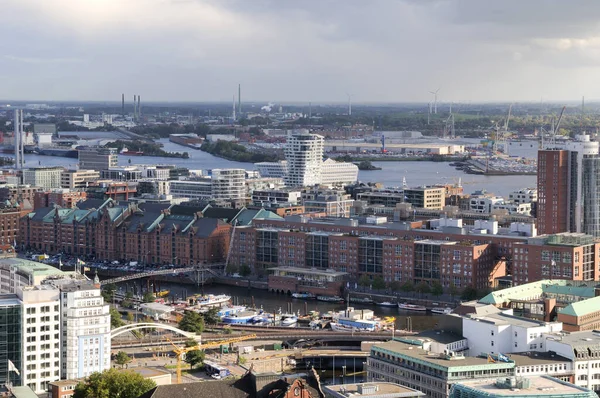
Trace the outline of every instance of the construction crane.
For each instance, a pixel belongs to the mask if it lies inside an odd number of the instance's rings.
[[[173,350],[177,357],[176,373],[177,377],[177,383],[181,384],[182,379],[182,375],[181,371],[182,363],[185,354],[191,351],[200,350],[204,350],[218,347],[256,338],[256,334],[251,334],[249,335],[243,336],[222,340],[197,345],[190,347],[180,347],[174,344],[171,340],[167,338],[167,339],[171,344],[174,348]]]
[[[553,123],[550,136],[550,148],[553,149],[556,147],[556,136],[559,130],[559,128],[566,106],[563,106],[563,107],[560,114],[556,124]]]
[[[233,222],[233,226],[232,230],[229,244],[228,251],[226,258],[224,271],[227,273],[227,271],[230,259],[232,249],[234,241],[236,227],[238,222],[238,220],[234,220]]]

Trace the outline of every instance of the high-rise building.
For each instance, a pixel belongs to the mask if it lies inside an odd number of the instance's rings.
[[[61,175],[63,171],[63,167],[38,167],[23,170],[23,184],[26,185],[41,187],[45,189],[61,188]]]
[[[244,169],[213,169],[212,174],[211,181],[212,199],[217,200],[228,200],[243,199],[247,196],[245,180],[245,175],[246,173]]]
[[[285,180],[287,186],[311,186],[321,184],[322,180],[323,155],[324,145],[324,136],[309,133],[308,130],[297,130],[288,135],[284,152],[287,162],[287,174]]]
[[[22,324],[21,329],[23,337],[22,370],[21,369],[22,385],[29,386],[35,393],[43,393],[47,391],[49,383],[60,379],[60,364],[61,358],[60,333],[60,291],[55,287],[48,285],[22,287],[17,293],[22,305]]]
[[[97,171],[107,170],[110,168],[114,168],[118,166],[118,154],[114,148],[90,148],[86,149],[82,149],[78,151],[79,165],[79,169],[94,170],[99,170]]]
[[[4,294],[0,296],[0,384],[4,385],[9,381],[14,385],[21,386],[21,375],[11,370],[9,375],[8,361],[10,360],[18,370],[22,370],[22,340],[23,336],[22,327],[22,311],[20,301],[16,295],[12,294]]]
[[[538,152],[538,229],[541,234],[550,234],[562,232],[583,232],[600,238],[600,166],[599,143],[595,141],[590,141],[590,136],[584,134],[576,136],[576,140],[567,142],[563,144],[556,144],[554,148],[543,149]]]

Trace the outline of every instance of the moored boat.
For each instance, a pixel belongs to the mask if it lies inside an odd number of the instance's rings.
[[[383,307],[396,307],[396,304],[388,301],[383,301],[385,302],[378,302],[377,305]]]
[[[415,311],[424,312],[428,311],[426,307],[412,304],[402,303],[398,303],[398,308],[402,310]]]
[[[313,299],[317,297],[314,294],[310,293],[292,293],[292,297],[298,299]]]
[[[432,313],[441,314],[448,314],[452,312],[452,308],[448,307],[442,308],[444,307],[435,307],[430,309],[430,310]]]
[[[365,297],[350,297],[349,300],[351,303],[368,304],[373,304],[374,302],[371,298]]]
[[[226,324],[247,324],[251,323],[254,318],[258,315],[256,311],[243,311],[241,312],[225,316],[222,318],[222,322]]]
[[[344,299],[338,296],[317,296],[316,300],[326,302],[343,303],[344,301]]]

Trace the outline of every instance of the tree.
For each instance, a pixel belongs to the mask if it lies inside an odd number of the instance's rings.
[[[425,281],[421,281],[415,288],[416,291],[421,294],[426,294],[431,292],[431,289],[429,285]]]
[[[394,281],[390,283],[390,288],[393,290],[391,291],[397,292],[402,290],[402,283],[399,281]]]
[[[203,316],[205,324],[214,325],[220,322],[220,318],[218,314],[219,310],[215,307],[211,307],[208,311],[203,314]]]
[[[198,342],[194,339],[192,338],[190,338],[186,340],[185,343],[184,342],[186,348],[194,347],[198,345]]]
[[[368,275],[364,274],[359,278],[358,283],[361,286],[366,287],[370,286],[372,282]]]
[[[179,328],[185,331],[199,334],[203,332],[205,324],[204,319],[201,315],[193,311],[187,311],[179,323]]]
[[[204,351],[198,350],[194,350],[187,352],[185,356],[185,362],[189,364],[190,364],[190,369],[191,369],[198,365],[203,363],[205,356],[205,355]]]
[[[113,301],[113,297],[116,290],[116,285],[112,284],[109,284],[104,287],[102,291],[102,295],[105,301],[109,302]]]
[[[239,267],[239,272],[240,276],[246,277],[250,275],[251,273],[251,268],[247,265],[244,264]]]
[[[123,366],[131,361],[131,358],[123,351],[119,351],[115,357],[115,363],[119,365],[123,368]]]
[[[234,273],[239,273],[239,267],[235,264],[229,263],[226,268],[226,274],[231,275],[236,274]]]
[[[386,284],[384,280],[381,276],[377,276],[373,279],[372,286],[375,289],[385,289],[386,285]]]
[[[439,282],[435,281],[434,283],[433,281],[431,288],[431,292],[433,296],[438,297],[442,295],[444,291],[443,287]]]
[[[454,297],[458,294],[458,290],[454,284],[452,282],[449,287],[448,292],[453,300],[454,300]]]
[[[121,315],[117,309],[111,306],[110,310],[111,324],[111,328],[114,329],[124,325],[124,321],[122,320]]]
[[[125,299],[121,302],[121,306],[125,308],[131,308],[133,307],[133,303],[132,301],[128,299]]]
[[[134,316],[132,312],[127,312],[127,321],[131,323],[134,322]]]
[[[143,299],[142,299],[144,303],[150,303],[155,301],[156,299],[155,295],[152,292],[148,291],[143,295]]]
[[[414,284],[412,282],[408,281],[406,281],[403,285],[402,283],[401,290],[406,293],[407,293],[411,292],[415,290]]]
[[[463,291],[461,297],[464,300],[473,300],[477,299],[477,293],[478,295],[477,289],[476,289],[472,286],[467,286]]]
[[[110,398],[114,397],[125,398],[136,398],[157,386],[153,380],[144,378],[142,375],[132,371],[126,371],[113,369],[109,369],[101,373],[97,372],[91,374],[84,382],[80,382],[76,387],[74,393],[73,398]]]

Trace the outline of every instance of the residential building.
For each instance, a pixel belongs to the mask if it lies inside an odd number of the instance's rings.
[[[305,268],[281,266],[268,269],[269,274],[268,279],[268,288],[270,291],[288,294],[295,292],[306,292],[318,295],[340,295],[346,279],[347,273],[343,272],[338,272],[322,267],[309,269]],[[258,255],[267,256],[267,252]],[[312,262],[312,259],[307,260]]]
[[[73,398],[75,388],[79,382],[78,380],[58,380],[53,382],[49,383],[49,394],[48,398]]]
[[[10,381],[13,385],[20,386],[22,382],[21,376],[23,368],[23,317],[21,303],[16,294],[0,294],[0,382],[3,386]],[[8,361],[11,361],[19,372],[9,371],[8,367],[9,365]]]
[[[135,166],[116,166],[106,169],[100,170],[100,177],[101,179],[117,181],[137,181],[145,177],[140,169]]]
[[[493,398],[500,397],[518,397],[518,398],[534,396],[544,398],[591,398],[596,397],[595,393],[589,389],[576,386],[570,383],[547,376],[527,376],[523,377],[511,377],[504,379],[470,380],[462,381],[453,385],[449,397],[454,398],[487,397]]]
[[[61,187],[66,189],[77,190],[85,190],[91,182],[98,180],[100,177],[99,171],[93,170],[64,170],[61,175]]]
[[[45,207],[52,207],[57,206],[65,208],[74,208],[78,202],[85,200],[87,197],[87,192],[83,191],[72,191],[69,189],[60,188],[49,190],[36,192],[34,198],[34,209]]]
[[[34,193],[40,191],[44,188],[40,187],[18,184],[6,184],[4,185],[0,185],[0,190],[5,189],[7,190],[8,200],[14,205],[23,203],[27,202],[33,206],[34,200]]]
[[[46,189],[61,188],[61,176],[64,169],[61,167],[39,167],[35,168],[23,169],[23,184],[40,187]]]
[[[257,168],[259,172],[261,177],[268,178],[278,178],[285,179],[288,173],[288,162],[285,160],[277,162],[263,162],[255,163],[255,167]]]
[[[469,202],[469,210],[474,212],[486,214],[491,214],[495,206],[501,205],[505,202],[503,197],[497,197],[486,195],[477,195],[475,196],[471,196]]]
[[[271,189],[267,190],[253,190],[251,197],[252,203],[263,205],[262,204],[276,203],[281,204],[289,204],[294,205],[298,204],[301,200],[302,193],[301,190],[293,189]]]
[[[133,182],[115,182],[111,180],[99,180],[89,185],[86,191],[88,198],[101,200],[112,199],[118,201],[126,201],[135,196],[137,192],[137,183]]]
[[[322,213],[332,217],[350,217],[354,201],[350,196],[342,191],[320,191],[303,192],[303,204],[307,213]]]
[[[284,151],[287,162],[287,173],[285,177],[285,182],[287,186],[294,187],[301,187],[319,185],[322,181],[323,149],[324,141],[324,137],[316,134],[311,134],[306,130],[297,130],[292,133],[288,134],[286,145]]]
[[[358,179],[358,166],[353,163],[347,162],[339,162],[329,158],[322,162],[321,179],[320,184],[328,186],[343,186],[356,183]]]
[[[369,205],[382,205],[386,207],[395,207],[399,203],[403,203],[405,198],[403,190],[378,190],[374,191],[360,192],[356,194],[356,199],[364,201]]]
[[[248,177],[249,172],[246,170],[246,178],[245,182],[247,191],[249,195],[252,195],[254,191],[259,190],[259,191],[272,190],[279,190],[284,188],[284,183],[282,178],[264,177]]]
[[[96,170],[98,171],[107,170],[118,166],[118,155],[116,149],[112,148],[89,148],[78,150],[79,169],[88,170]]]
[[[373,345],[367,361],[367,378],[369,382],[375,381],[395,383],[424,392],[430,398],[442,398],[449,397],[453,385],[464,381],[494,378],[506,378],[514,375],[514,362],[489,362],[487,357],[465,357],[460,354],[453,353],[431,354],[419,346],[397,341],[389,341],[385,343]]]
[[[245,177],[246,173],[244,169],[213,169],[211,173],[211,198],[217,201],[222,200],[232,200],[245,199],[247,196],[245,181]]]
[[[424,393],[415,389],[403,386],[399,384],[382,382],[372,382],[368,383],[352,383],[333,385],[329,385],[323,386],[323,390],[327,397],[336,398],[347,398],[350,396],[358,398],[362,397],[375,398],[415,398],[425,396]]]
[[[504,210],[508,212],[508,214],[515,214],[530,215],[531,213],[532,207],[531,203],[520,203],[507,201],[503,201],[492,205],[491,214],[496,213],[499,211]]]
[[[18,207],[9,206],[3,207],[0,204],[0,245],[7,245],[5,244],[13,245],[17,238],[18,234],[19,225],[20,219],[26,212],[21,211]]]
[[[404,188],[405,202],[412,204],[415,207],[429,209],[442,209],[445,205],[445,187],[417,187],[415,188]]]
[[[169,192],[174,198],[183,197],[191,199],[189,200],[208,201],[212,199],[212,181],[208,177],[200,180],[175,180],[169,181]]]
[[[531,188],[522,189],[517,191],[510,192],[508,197],[509,201],[516,203],[528,203],[537,202],[538,198],[538,193],[537,189]]]
[[[472,315],[462,318],[462,333],[469,343],[469,355],[492,354],[506,354],[514,352],[537,351],[546,351],[544,334],[562,331],[562,322],[545,322],[514,316],[511,309],[500,313],[483,315]]]
[[[527,351],[528,352],[506,354],[506,356],[515,363],[515,376],[519,377],[542,376],[547,375],[570,383],[574,383],[574,364],[570,359],[557,354],[553,352]]]
[[[60,379],[61,346],[60,291],[51,285],[40,285],[36,286],[25,286],[17,290],[17,294],[21,302],[23,318],[22,324],[23,348],[22,371],[21,370],[22,385],[26,385],[38,394],[47,392],[49,388],[49,383]]]

